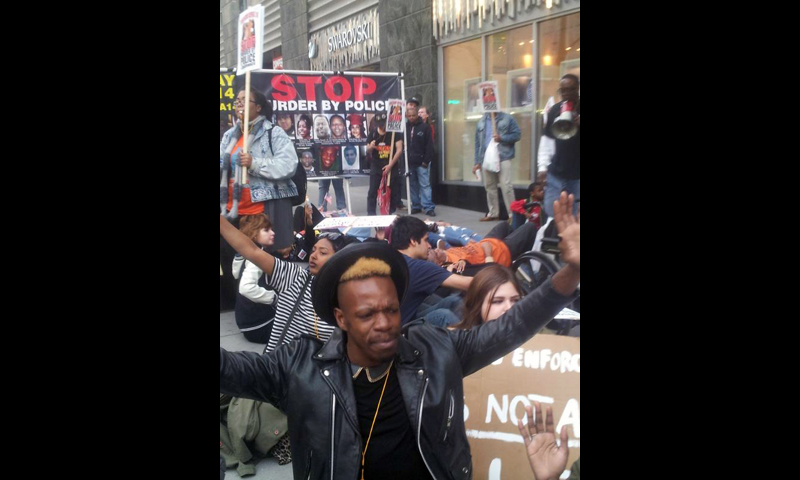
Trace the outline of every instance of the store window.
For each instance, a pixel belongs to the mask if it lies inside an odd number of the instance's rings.
[[[478,106],[478,85],[482,80],[482,70],[481,39],[475,40],[444,48],[444,101],[445,143],[446,158],[444,178],[448,181],[467,182],[477,182],[477,178],[471,173],[474,164],[475,132],[478,120],[482,117]]]
[[[558,93],[560,80],[566,73],[581,76],[581,30],[580,13],[574,14],[543,22],[539,25],[540,82],[538,113],[540,120],[537,131],[541,133],[543,125],[543,117],[547,103],[556,103],[562,101]]]
[[[487,37],[487,81],[498,81],[502,111],[513,116],[522,133],[522,138],[516,145],[516,157],[513,163],[514,173],[512,179],[517,186],[527,187],[531,180],[532,157],[533,107],[534,99],[533,54],[534,50],[533,25],[504,32]]]
[[[482,51],[483,39],[478,39],[443,48],[444,75],[445,181],[478,183],[472,172],[475,154],[475,130],[482,115],[478,106],[478,85],[483,79],[482,67],[485,59],[487,81],[498,81],[502,111],[513,116],[523,135],[516,147],[513,181],[517,187],[525,188],[536,175],[538,142],[542,134],[545,108],[549,100],[560,101],[558,93],[560,79],[568,73],[580,76],[580,12],[537,23],[538,37],[534,39],[534,24],[484,37],[486,52]],[[534,69],[534,61],[538,61],[538,73]]]
[[[513,163],[514,168],[513,181],[518,186],[527,187],[532,176],[531,152],[533,148],[532,136],[533,126],[534,82],[533,69],[534,54],[533,25],[527,26],[486,37],[486,52],[481,52],[483,42],[479,39],[444,48],[446,152],[446,180],[460,182],[479,182],[472,172],[475,158],[475,135],[478,123],[482,117],[478,103],[478,84],[484,81],[481,70],[484,57],[486,61],[487,75],[486,80],[498,82],[502,110],[512,116],[520,127],[522,138],[516,145],[516,157]]]

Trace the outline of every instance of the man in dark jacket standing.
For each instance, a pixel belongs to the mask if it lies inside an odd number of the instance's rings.
[[[430,179],[430,168],[435,158],[434,142],[431,129],[422,119],[419,115],[420,98],[414,97],[407,102],[407,121],[406,132],[408,140],[408,158],[410,173],[412,214],[425,212],[427,216],[432,217],[436,215],[435,206],[432,200],[432,191]]]
[[[555,154],[550,165],[540,165],[539,181],[546,180],[545,201],[544,210],[549,216],[552,212],[553,203],[564,191],[575,196],[580,201],[581,173],[581,111],[580,80],[577,76],[569,74],[561,79],[559,92],[563,100],[549,110],[544,133],[547,137],[555,139]],[[577,132],[573,137],[566,139],[558,139],[553,131],[553,127],[560,114],[565,103],[571,103],[573,108],[573,122],[577,128]]]
[[[263,357],[252,353],[228,353],[220,347],[220,391],[234,396],[269,401],[288,415],[295,478],[396,480],[405,479],[472,479],[472,462],[464,423],[463,378],[479,370],[524,344],[572,301],[580,279],[580,220],[570,215],[574,199],[564,196],[557,204],[555,219],[561,235],[562,260],[568,265],[543,286],[523,299],[501,318],[467,331],[447,331],[418,321],[401,328],[400,306],[408,288],[408,269],[402,255],[381,243],[359,244],[343,249],[325,264],[313,288],[314,307],[321,321],[338,327],[333,337],[325,344],[311,337],[303,337]]]

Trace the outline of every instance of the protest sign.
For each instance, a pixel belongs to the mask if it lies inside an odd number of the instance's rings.
[[[405,105],[403,100],[395,100],[393,99],[388,101],[387,106],[387,117],[386,132],[393,132],[402,133],[403,131],[405,115]]]
[[[324,220],[314,227],[315,230],[335,230],[343,228],[385,228],[393,224],[397,217],[396,215],[390,215],[388,216],[347,217],[339,217],[329,218]]]
[[[398,76],[383,74],[338,75],[327,72],[302,72],[262,70],[252,73],[252,90],[264,94],[272,105],[274,114],[270,121],[282,128],[292,141],[308,179],[322,179],[348,175],[370,175],[370,166],[366,149],[370,123],[375,114],[387,111],[389,99],[401,97],[401,83]]]
[[[526,406],[540,401],[544,412],[548,406],[553,408],[557,432],[563,427],[570,427],[570,456],[567,470],[580,456],[580,339],[549,335],[538,335],[529,342],[494,364],[464,379],[465,397],[465,421],[473,459],[474,480],[515,480],[532,477],[531,471],[524,444],[517,425],[519,419],[527,422]]]
[[[495,82],[484,82],[479,85],[480,97],[480,104],[484,113],[496,113],[500,112],[500,99],[499,95],[498,82],[494,81]]]
[[[234,83],[236,75],[231,72],[220,70],[220,142],[225,132],[233,128],[235,121],[235,117],[233,105],[235,98]]]
[[[237,74],[241,75],[251,71],[263,68],[263,54],[264,20],[265,12],[263,6],[255,6],[245,11],[239,16],[238,29],[238,63]]]

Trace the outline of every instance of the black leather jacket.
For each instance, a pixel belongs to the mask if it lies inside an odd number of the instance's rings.
[[[560,296],[549,281],[538,290],[529,295],[501,318],[469,331],[450,332],[418,321],[406,325],[399,343],[396,366],[406,408],[423,459],[434,480],[468,480],[472,478],[472,461],[463,418],[464,404],[463,377],[476,372],[524,344],[575,298]],[[339,329],[325,345],[314,338],[304,337],[265,356],[249,353],[230,353],[220,348],[220,393],[272,403],[287,414],[292,448],[294,478],[298,480],[357,480],[363,447],[359,429],[352,375],[346,356],[346,337]]]

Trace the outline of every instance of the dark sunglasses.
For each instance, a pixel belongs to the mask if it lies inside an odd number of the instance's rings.
[[[339,233],[323,233],[318,236],[318,240],[325,239],[334,242],[338,240],[343,237],[343,234]]]

